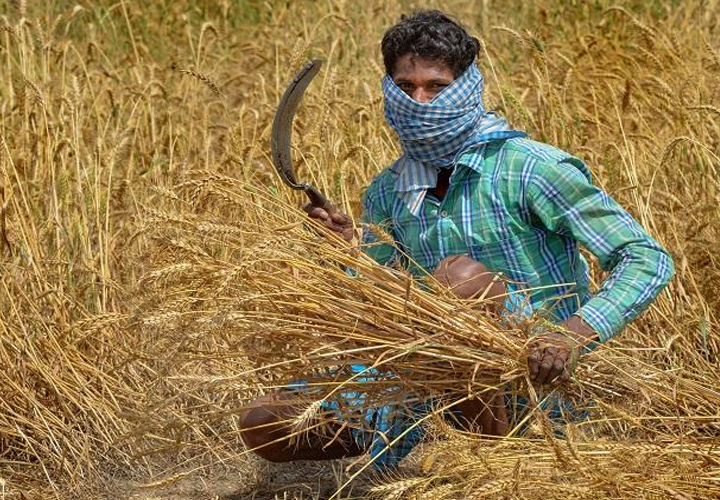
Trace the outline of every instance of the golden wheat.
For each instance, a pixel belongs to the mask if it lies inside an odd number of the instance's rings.
[[[326,239],[298,208],[306,200],[283,186],[269,159],[269,132],[275,107],[285,83],[308,56],[325,58],[327,71],[310,87],[295,122],[297,176],[315,184],[358,221],[362,188],[400,153],[383,118],[378,43],[383,31],[413,2],[242,2],[154,4],[104,0],[87,5],[17,1],[0,11],[0,180],[0,487],[3,495],[106,496],[109,477],[139,477],[146,490],[157,490],[216,465],[244,467],[248,459],[237,431],[240,408],[246,401],[314,372],[319,398],[357,389],[367,391],[369,404],[385,404],[398,382],[337,379],[327,374],[350,361],[406,374],[401,391],[416,398],[446,394],[448,403],[508,384],[539,402],[554,394],[534,393],[525,380],[524,351],[530,326],[510,328],[482,311],[482,301],[459,301],[431,280],[413,280],[402,271],[375,266],[354,246]],[[678,277],[647,313],[608,346],[584,358],[563,397],[588,408],[590,417],[557,436],[539,409],[526,416],[527,433],[498,441],[459,433],[435,421],[437,442],[420,450],[422,465],[417,476],[387,477],[368,492],[377,498],[512,496],[526,498],[711,498],[718,495],[720,308],[720,234],[719,51],[716,0],[682,2],[513,2],[428,1],[457,15],[482,39],[481,67],[486,75],[486,107],[504,113],[511,123],[586,160],[598,182],[632,212],[675,256]],[[368,226],[385,245],[393,242],[382,227]],[[316,426],[310,408],[296,430]]]

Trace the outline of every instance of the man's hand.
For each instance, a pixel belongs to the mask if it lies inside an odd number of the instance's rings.
[[[311,204],[305,204],[302,208],[310,217],[319,221],[324,224],[327,228],[347,242],[351,242],[353,237],[353,227],[352,220],[345,214],[333,206],[327,210]]]
[[[565,331],[553,331],[539,335],[531,341],[528,358],[528,365],[531,381],[538,385],[549,384],[555,386],[568,381],[574,368],[573,364],[578,358],[583,348],[589,343],[598,339],[597,333],[577,316],[572,316],[561,325]]]

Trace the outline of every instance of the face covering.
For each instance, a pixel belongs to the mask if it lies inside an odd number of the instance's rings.
[[[437,182],[437,168],[450,168],[467,151],[490,141],[527,136],[524,132],[511,129],[505,120],[492,112],[486,112],[482,100],[484,84],[483,76],[473,62],[467,70],[439,93],[428,103],[418,103],[397,86],[388,74],[382,81],[386,120],[399,137],[404,153],[395,166],[400,173],[396,181],[396,191],[410,191],[435,187]]]
[[[526,134],[510,129],[504,119],[491,112],[486,112],[482,100],[484,82],[481,74],[474,63],[467,70],[439,93],[428,103],[420,103],[415,101],[398,87],[389,75],[385,76],[382,83],[385,102],[385,116],[388,123],[399,136],[405,154],[412,159],[438,167],[452,166],[455,160],[463,153],[471,147],[493,140],[519,136]]]

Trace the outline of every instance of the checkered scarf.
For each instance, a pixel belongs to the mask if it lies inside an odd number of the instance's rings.
[[[474,63],[465,72],[433,98],[430,103],[420,103],[415,101],[397,86],[389,75],[384,76],[382,84],[385,101],[385,118],[399,137],[405,154],[401,160],[403,170],[416,175],[405,175],[406,181],[397,186],[400,191],[421,188],[434,187],[436,182],[436,167],[451,167],[463,153],[475,146],[495,140],[526,136],[523,132],[510,129],[506,121],[492,112],[486,112],[482,103],[483,77]],[[429,177],[420,184],[433,185],[418,185],[417,175],[425,171],[420,177]]]

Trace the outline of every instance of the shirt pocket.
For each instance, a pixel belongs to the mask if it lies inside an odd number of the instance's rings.
[[[531,233],[521,233],[502,239],[492,241],[471,243],[468,248],[470,257],[484,264],[490,271],[501,274],[521,288],[526,288],[540,285],[540,275],[534,266],[531,258],[532,252],[537,252],[537,236]]]

